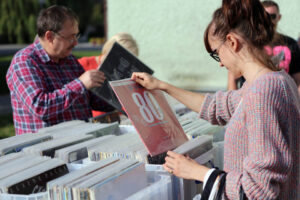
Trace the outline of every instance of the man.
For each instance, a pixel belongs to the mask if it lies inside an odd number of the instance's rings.
[[[283,69],[292,76],[295,81],[297,85],[299,94],[300,94],[300,51],[296,41],[288,36],[276,32],[272,44],[265,48],[268,55],[271,55],[273,62],[277,64],[277,66]],[[279,7],[277,3],[267,0],[269,1],[263,1],[262,3],[266,11],[270,16],[274,24],[276,30],[278,23],[281,18]],[[243,77],[240,78],[234,77],[228,72],[228,89],[231,90],[239,88],[241,84],[241,80]]]
[[[8,70],[6,77],[8,86],[10,91],[15,130],[17,135],[30,132],[37,132],[38,129],[56,124],[65,121],[78,119],[81,120],[86,120],[91,117],[91,108],[97,110],[110,111],[114,109],[109,106],[92,94],[89,90],[94,87],[101,86],[105,78],[104,74],[97,70],[84,71],[82,67],[71,53],[72,50],[78,43],[77,39],[79,34],[78,23],[78,18],[74,12],[70,9],[62,6],[55,5],[41,11],[37,20],[37,25],[38,39],[32,44],[16,53]]]

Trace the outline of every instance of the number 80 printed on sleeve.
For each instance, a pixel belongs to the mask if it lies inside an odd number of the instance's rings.
[[[137,131],[151,156],[154,156],[165,152],[171,150],[184,143],[188,140],[181,126],[171,108],[166,100],[162,91],[158,90],[148,90],[130,79],[122,79],[124,80],[113,81],[109,82],[120,102]]]

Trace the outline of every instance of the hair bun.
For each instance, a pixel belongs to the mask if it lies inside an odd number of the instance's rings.
[[[223,0],[221,9],[226,21],[227,25],[232,30],[236,29],[240,32],[244,32],[246,37],[250,39],[254,45],[259,46],[263,46],[271,42],[274,35],[274,26],[270,18],[259,0]]]

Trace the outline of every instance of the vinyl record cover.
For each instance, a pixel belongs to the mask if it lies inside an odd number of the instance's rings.
[[[101,87],[92,88],[91,91],[108,103],[120,111],[122,111],[122,107],[109,84],[108,81],[113,81],[128,78],[130,78],[133,72],[146,72],[152,75],[154,71],[147,66],[136,57],[119,44],[116,41],[104,61],[99,68],[104,73],[106,77],[105,81]]]
[[[171,108],[166,100],[162,91],[158,90],[147,90],[135,82],[129,79],[124,79],[122,80],[109,82],[130,119],[135,127],[147,149],[150,155],[153,156],[160,154],[173,149],[184,143],[188,140],[181,126]]]

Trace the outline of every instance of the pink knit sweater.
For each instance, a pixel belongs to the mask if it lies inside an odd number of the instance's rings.
[[[300,125],[300,100],[295,83],[288,74],[283,71],[278,72],[272,72],[261,76],[250,85],[246,83],[241,89],[236,91],[218,92],[213,95],[207,94],[203,105],[200,111],[200,117],[209,121],[213,124],[227,125],[225,136],[224,151],[224,169],[227,173],[225,191],[225,198],[235,200],[239,199],[239,191],[241,184],[248,199],[275,199],[292,200],[300,199]]]

